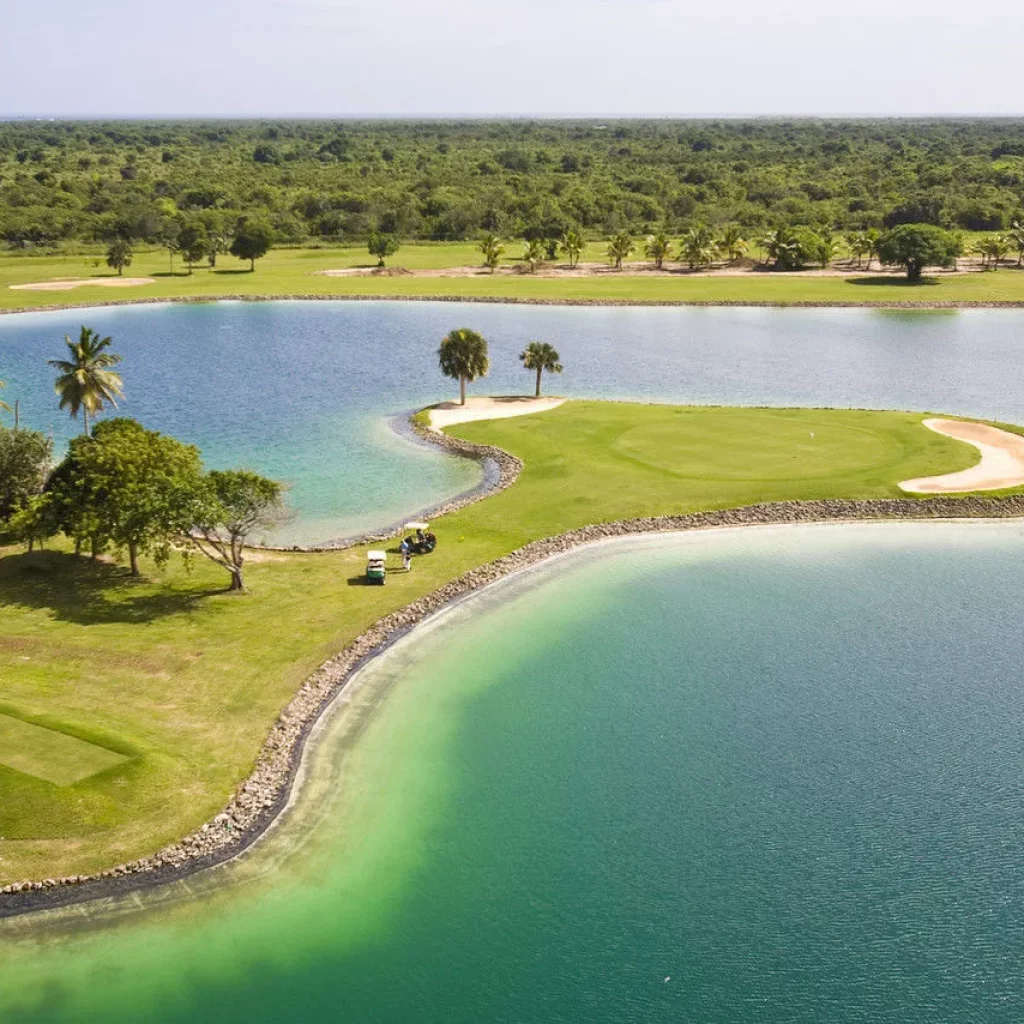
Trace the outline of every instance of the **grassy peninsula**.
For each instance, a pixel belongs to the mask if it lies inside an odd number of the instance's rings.
[[[329,554],[253,553],[247,577],[251,592],[241,597],[226,592],[222,571],[204,561],[188,576],[176,562],[163,572],[144,564],[147,579],[132,582],[122,567],[75,557],[66,545],[28,554],[16,548],[0,549],[0,671],[5,683],[0,713],[7,761],[31,754],[18,770],[0,765],[0,882],[85,872],[152,852],[215,814],[248,772],[273,720],[310,671],[378,619],[470,569],[535,540],[583,525],[631,517],[718,509],[772,500],[898,496],[897,480],[966,468],[977,460],[973,448],[922,428],[920,413],[653,406],[575,400],[537,416],[464,424],[450,429],[459,438],[499,445],[523,460],[524,470],[512,488],[435,522],[440,545],[432,556],[416,559],[411,574],[393,573],[384,588],[362,586],[365,547]],[[57,735],[51,758],[77,758],[74,773],[58,776],[47,766],[35,726]]]

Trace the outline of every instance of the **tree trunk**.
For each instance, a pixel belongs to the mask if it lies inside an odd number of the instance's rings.
[[[132,577],[140,577],[140,573],[138,563],[138,553],[135,541],[130,541],[128,545],[130,564],[130,569]]]
[[[542,367],[538,366],[536,372],[536,382],[535,397],[539,398],[541,395]]]
[[[81,552],[82,544],[81,538],[76,536],[75,540],[74,549],[74,553],[76,557],[80,556]]]
[[[915,262],[909,262],[907,268],[907,275],[909,280],[914,281],[920,280],[922,275],[922,266]]]
[[[460,376],[460,404],[464,406],[466,401],[466,380],[465,376]]]
[[[242,571],[241,567],[230,567],[229,571],[231,575],[231,580],[229,590],[233,592],[239,592],[244,590]]]
[[[250,262],[250,272],[254,272],[255,264],[255,259],[251,259]]]
[[[119,264],[118,267],[118,274],[119,276],[123,276],[123,264]]]
[[[94,562],[98,559],[100,547],[98,538],[94,536],[91,539],[91,558]]]
[[[88,437],[90,432],[89,427],[89,414],[87,408],[83,407],[83,420],[84,428],[83,430],[84,436]]]

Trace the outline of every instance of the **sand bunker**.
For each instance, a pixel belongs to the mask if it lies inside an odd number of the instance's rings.
[[[10,290],[45,291],[68,291],[85,286],[113,288],[140,286],[155,283],[155,279],[148,277],[101,277],[81,279],[54,279],[49,281],[24,284],[10,285]]]
[[[965,470],[943,475],[904,481],[898,485],[909,493],[930,494],[994,490],[1024,485],[1024,437],[994,427],[979,423],[936,418],[923,420],[923,425],[938,433],[971,444],[981,452],[981,460],[977,465]]]
[[[536,398],[513,396],[505,397],[479,397],[467,398],[465,407],[456,402],[445,402],[429,410],[429,419],[431,428],[436,431],[455,424],[480,420],[506,418],[545,411],[555,408],[564,402],[565,398]]]

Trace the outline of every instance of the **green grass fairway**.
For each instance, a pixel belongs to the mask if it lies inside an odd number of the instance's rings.
[[[216,269],[202,268],[189,276],[177,260],[172,274],[165,250],[138,252],[126,276],[155,278],[151,285],[121,288],[86,286],[60,292],[12,290],[10,286],[63,278],[117,280],[99,253],[67,256],[0,256],[0,309],[33,308],[150,298],[193,298],[225,296],[280,296],[457,297],[539,301],[694,302],[815,303],[819,304],[1024,302],[1024,271],[1013,268],[930,279],[914,286],[903,279],[862,272],[847,277],[793,276],[753,273],[728,276],[692,276],[684,274],[662,277],[610,273],[587,277],[540,278],[528,274],[492,276],[484,273],[466,277],[327,277],[314,273],[319,270],[374,266],[363,247],[311,249],[275,249],[250,273],[247,265],[225,255]],[[390,264],[412,270],[479,265],[479,253],[473,243],[406,244]],[[585,258],[602,262],[604,245],[593,243]],[[507,262],[513,262],[520,250],[510,243]]]
[[[69,735],[23,721],[0,712],[0,764],[7,768],[58,786],[72,785],[121,764],[127,760],[125,756]]]
[[[248,572],[249,594],[229,595],[224,573],[200,558],[191,577],[177,564],[143,582],[132,582],[122,567],[76,557],[61,545],[29,555],[10,547],[0,552],[0,668],[5,712],[25,721],[62,728],[85,740],[132,755],[118,766],[61,786],[0,766],[0,881],[89,871],[154,851],[214,815],[249,769],[271,724],[308,672],[378,618],[465,571],[538,538],[590,523],[787,499],[898,496],[898,480],[967,468],[978,460],[976,450],[921,427],[922,415],[892,412],[704,408],[575,401],[543,414],[457,426],[452,432],[475,441],[495,443],[523,458],[526,468],[513,488],[435,522],[440,545],[433,555],[415,560],[412,574],[393,574],[385,587],[362,586],[366,549],[316,555],[255,554]],[[27,747],[38,776],[48,755],[41,742]]]

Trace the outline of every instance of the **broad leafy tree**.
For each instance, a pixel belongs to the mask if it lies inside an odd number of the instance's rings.
[[[117,418],[97,424],[91,436],[80,436],[71,441],[66,459],[52,476],[47,488],[62,528],[79,542],[88,537],[95,547],[109,543],[119,550],[127,550],[132,576],[140,575],[139,556],[148,553],[159,565],[167,561],[175,545],[203,517],[203,504],[209,500],[209,490],[203,476],[199,450],[170,437],[146,429],[133,419]]]
[[[17,513],[29,506],[31,500],[41,493],[52,459],[52,440],[41,433],[29,430],[16,430],[0,425],[0,529]]]
[[[77,342],[65,335],[68,358],[47,361],[58,371],[54,389],[60,398],[59,407],[68,411],[72,418],[77,418],[80,411],[83,417],[83,433],[88,436],[90,416],[94,416],[108,405],[116,408],[116,399],[124,396],[121,376],[111,368],[121,362],[121,356],[109,351],[112,340],[110,336],[102,338],[91,328],[82,326]]]
[[[536,375],[535,397],[541,397],[542,373],[561,373],[563,369],[558,351],[549,343],[538,341],[531,341],[521,353],[519,357],[525,369],[535,371]]]
[[[189,275],[193,274],[194,265],[199,263],[209,255],[209,242],[205,228],[201,223],[196,222],[183,225],[179,233],[177,242],[179,251],[186,265]]]
[[[196,505],[197,515],[183,541],[191,544],[208,558],[225,569],[230,575],[232,592],[244,590],[243,568],[246,542],[255,531],[269,529],[281,524],[287,518],[283,501],[284,489],[282,484],[246,470],[209,471],[206,477],[207,492]]]
[[[611,240],[606,251],[609,260],[617,270],[621,270],[624,262],[633,252],[635,248],[633,241],[627,232],[618,232]]]
[[[383,268],[386,260],[398,252],[400,247],[400,241],[395,235],[376,231],[370,234],[368,245],[369,254],[377,258],[377,266]]]
[[[266,225],[246,221],[240,225],[232,241],[229,252],[235,257],[250,262],[250,271],[254,271],[255,261],[266,255],[274,241],[274,232]]]
[[[120,238],[114,240],[107,249],[106,262],[109,267],[117,270],[119,276],[123,275],[124,268],[131,266],[133,259],[133,252],[130,242]]]
[[[920,281],[924,268],[930,266],[946,267],[953,265],[962,250],[962,243],[956,235],[935,225],[925,224],[904,224],[883,233],[878,242],[878,255],[883,264],[905,267],[909,281]]]
[[[463,328],[451,331],[441,342],[438,350],[439,364],[442,373],[449,378],[458,380],[460,384],[460,404],[465,405],[466,395],[466,384],[487,375],[489,368],[488,345],[485,339],[477,332],[470,329]]]

